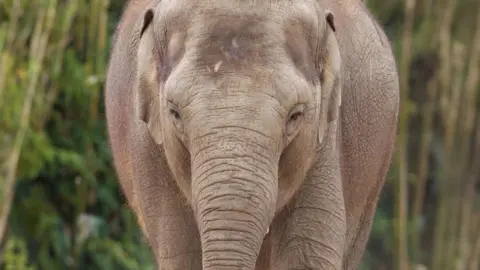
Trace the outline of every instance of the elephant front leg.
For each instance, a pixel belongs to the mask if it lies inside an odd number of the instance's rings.
[[[158,269],[165,270],[201,270],[201,250],[198,232],[191,209],[184,200],[170,173],[162,148],[154,144],[146,129],[145,125],[137,124],[138,134],[133,138],[134,146],[134,170],[135,180],[132,184],[138,204],[136,214],[143,223],[142,229],[148,240],[151,248],[155,255]]]
[[[192,212],[182,199],[178,191],[170,187],[162,185],[163,181],[159,181],[161,177],[154,177],[143,178],[142,184],[146,185],[142,187],[143,191],[140,199],[146,234],[151,248],[154,253],[158,268],[161,270],[202,270],[202,256],[198,232]]]
[[[197,230],[193,216],[178,198],[178,195],[165,192],[155,192],[157,195],[163,193],[161,197],[152,197],[148,204],[150,206],[144,209],[149,215],[145,219],[148,237],[150,245],[155,255],[158,269],[163,270],[201,270],[202,266],[201,259],[202,259],[200,243]]]
[[[323,161],[317,162],[296,196],[289,206],[275,219],[271,230],[273,242],[271,262],[273,266],[271,269],[326,269],[338,270],[342,269],[342,264],[346,233],[346,218],[340,173],[337,156],[330,151],[330,156],[324,153],[331,147],[327,144],[319,155],[327,158]]]
[[[342,264],[345,236],[346,230],[344,208],[342,198],[333,194],[339,192],[337,187],[325,183],[326,187],[319,187],[315,185],[306,185],[291,209],[280,215],[272,230],[274,241],[272,248],[272,264],[276,266],[271,269],[327,269],[338,270],[342,269]]]
[[[143,187],[142,197],[140,198],[141,206],[141,211],[144,220],[145,232],[155,256],[158,268],[162,270],[202,270],[201,255],[201,250],[199,238],[193,215],[188,207],[183,201],[178,193],[168,187],[162,186],[159,177],[143,179],[143,184],[149,183]]]

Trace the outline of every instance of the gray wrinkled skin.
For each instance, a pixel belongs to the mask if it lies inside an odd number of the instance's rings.
[[[399,99],[398,78],[394,60],[387,37],[360,0],[249,0],[135,0],[128,4],[117,29],[109,66],[105,97],[109,139],[120,184],[155,254],[159,269],[356,269],[364,252],[377,202],[390,162],[395,138]]]

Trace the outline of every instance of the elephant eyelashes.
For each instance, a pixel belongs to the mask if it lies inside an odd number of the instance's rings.
[[[291,112],[287,122],[285,130],[287,135],[290,136],[294,135],[295,133],[298,129],[303,119],[304,113],[304,105],[300,105],[300,106],[295,107]]]
[[[169,104],[169,108],[170,107],[168,111],[172,120],[172,122],[178,132],[183,133],[183,127],[182,118],[180,114],[176,108],[171,108],[175,105],[172,104]]]
[[[180,120],[180,114],[176,111],[174,109],[170,109],[170,113],[175,120]]]
[[[289,121],[295,121],[299,119],[302,115],[302,112],[296,112],[295,114],[291,115]]]

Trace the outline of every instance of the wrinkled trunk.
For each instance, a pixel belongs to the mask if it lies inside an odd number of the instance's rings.
[[[259,132],[239,127],[220,127],[221,135],[215,133],[197,138],[203,142],[196,141],[192,149],[192,203],[201,238],[203,269],[254,269],[263,239],[274,214],[277,192],[278,159],[272,153],[267,136],[258,136]]]

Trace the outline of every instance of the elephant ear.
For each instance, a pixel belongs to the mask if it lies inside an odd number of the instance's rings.
[[[319,45],[323,47],[319,51],[321,52],[319,62],[321,68],[319,69],[320,75],[321,92],[320,117],[318,132],[318,142],[322,143],[326,132],[329,125],[338,118],[341,102],[341,59],[339,47],[336,36],[336,28],[333,15],[328,9],[325,13],[325,20],[326,24],[325,31],[323,35],[323,42]]]
[[[139,36],[135,37],[139,39],[137,53],[136,80],[134,91],[135,114],[136,117],[146,123],[150,134],[157,144],[162,144],[163,140],[163,136],[161,131],[160,102],[161,99],[158,78],[158,70],[160,58],[156,50],[153,29],[153,23],[154,13],[152,9],[148,9],[139,23]]]

